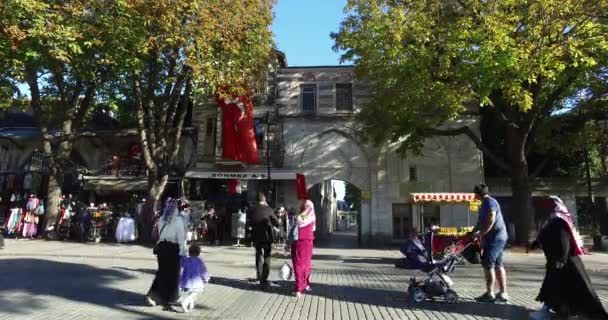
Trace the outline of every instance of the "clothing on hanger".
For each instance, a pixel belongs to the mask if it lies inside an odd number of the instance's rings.
[[[31,173],[27,173],[24,177],[23,184],[23,189],[27,191],[31,190],[32,186],[32,175]]]

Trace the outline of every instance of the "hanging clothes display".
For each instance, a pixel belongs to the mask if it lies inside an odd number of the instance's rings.
[[[43,176],[39,173],[32,173],[31,190],[33,193],[40,194],[41,192]]]
[[[27,192],[29,192],[32,188],[32,175],[31,173],[27,173],[24,177],[23,184],[23,190]]]
[[[6,190],[9,191],[14,191],[15,181],[16,176],[14,174],[10,174],[6,176]]]
[[[33,196],[29,196],[31,197],[27,200],[25,213],[23,218],[24,222],[22,233],[22,237],[33,237],[37,234],[38,216],[36,215],[36,211],[41,202],[39,199]]]
[[[135,241],[136,237],[135,236],[135,223],[133,218],[127,217],[122,217],[119,221],[116,228],[115,236],[118,243],[125,242],[130,242]]]
[[[243,239],[245,238],[246,228],[246,213],[241,210],[237,212],[232,213],[232,227],[231,234],[233,238],[239,239]]]
[[[22,226],[22,218],[23,212],[21,208],[14,207],[9,210],[11,211],[10,212],[9,219],[6,220],[5,227],[6,230],[8,235],[18,234]]]

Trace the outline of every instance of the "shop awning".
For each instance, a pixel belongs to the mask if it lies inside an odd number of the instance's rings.
[[[123,179],[117,178],[115,179],[95,179],[87,180],[84,185],[83,189],[93,191],[146,191],[148,188],[148,183],[147,179]]]
[[[267,169],[259,168],[247,170],[245,167],[244,170],[236,170],[232,171],[224,170],[202,169],[193,169],[186,172],[184,177],[194,179],[226,179],[249,180],[268,180],[268,174]],[[272,180],[296,180],[296,172],[276,169],[271,169],[270,178]]]
[[[468,203],[476,201],[478,199],[474,193],[410,193],[410,202],[413,203]]]

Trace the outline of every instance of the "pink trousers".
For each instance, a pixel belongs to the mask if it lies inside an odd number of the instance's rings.
[[[292,259],[294,272],[296,283],[295,288],[295,292],[305,292],[306,287],[310,285],[310,276],[312,269],[313,240],[298,240],[293,243],[292,248]]]

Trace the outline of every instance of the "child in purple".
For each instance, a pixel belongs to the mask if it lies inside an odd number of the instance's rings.
[[[182,267],[180,281],[180,287],[184,295],[181,300],[181,305],[185,313],[186,313],[190,310],[194,309],[196,295],[203,290],[206,283],[208,283],[210,279],[206,265],[200,257],[200,252],[201,250],[199,246],[194,244],[189,247],[189,257],[182,259]]]

